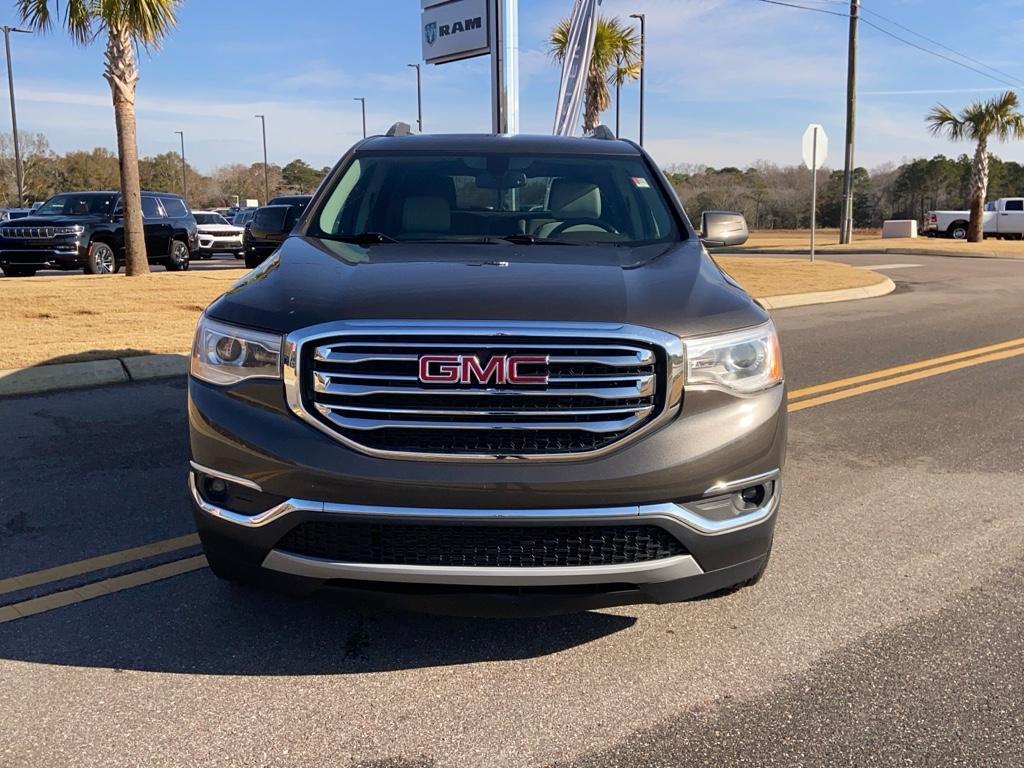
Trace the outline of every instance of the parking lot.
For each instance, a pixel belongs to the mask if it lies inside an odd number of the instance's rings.
[[[1023,763],[1024,529],[1019,486],[1024,464],[1024,320],[1024,262],[996,260],[852,256],[847,261],[883,272],[897,282],[897,292],[884,298],[777,312],[792,400],[785,495],[771,568],[760,585],[729,596],[679,605],[634,607],[547,619],[483,620],[400,613],[346,605],[328,594],[302,599],[231,588],[202,567],[186,494],[185,381],[171,380],[0,401],[4,439],[0,451],[0,605],[33,606],[26,618],[0,608],[0,765],[327,765],[394,766],[645,765],[1019,765]],[[237,262],[217,260],[192,266],[208,270]]]

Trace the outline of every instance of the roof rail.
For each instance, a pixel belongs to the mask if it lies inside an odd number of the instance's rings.
[[[394,123],[387,131],[385,135],[389,137],[412,135],[411,126],[407,123],[399,121]]]
[[[608,126],[601,124],[594,128],[589,137],[590,138],[601,140],[615,140],[618,138],[615,134]]]

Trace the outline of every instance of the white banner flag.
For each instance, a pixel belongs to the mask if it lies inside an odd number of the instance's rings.
[[[554,135],[574,136],[586,90],[588,72],[593,51],[597,19],[597,11],[601,0],[575,0],[569,26],[567,43],[563,62],[553,131]]]

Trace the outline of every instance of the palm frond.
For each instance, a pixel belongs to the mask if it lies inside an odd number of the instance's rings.
[[[934,136],[947,135],[952,141],[961,141],[965,136],[966,123],[948,107],[942,104],[938,104],[930,110],[926,118],[930,133]]]

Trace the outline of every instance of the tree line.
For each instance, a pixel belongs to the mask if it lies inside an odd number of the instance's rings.
[[[117,190],[121,187],[117,154],[101,146],[91,150],[73,150],[62,155],[52,151],[44,135],[19,132],[23,161],[25,194],[28,201],[42,201],[59,192],[89,190]],[[186,165],[188,201],[193,208],[200,209],[232,205],[235,195],[243,202],[248,198],[264,201],[263,163],[231,164],[218,167],[208,174],[203,174],[190,165]],[[313,167],[301,159],[296,159],[283,166],[272,164],[267,167],[271,195],[311,193],[330,169]],[[139,159],[140,186],[148,190],[183,193],[181,156],[174,151]],[[11,134],[0,134],[0,207],[17,207],[18,196]]]
[[[704,166],[670,166],[665,172],[691,216],[695,218],[704,210],[726,210],[742,212],[754,229],[793,229],[809,227],[811,207],[811,172],[802,166],[781,166],[762,162],[746,169],[730,167],[716,169]],[[854,226],[858,228],[879,228],[886,219],[912,219],[921,221],[928,210],[945,209],[967,210],[971,197],[973,159],[965,154],[955,159],[943,155],[883,166],[872,170],[857,168],[854,174]],[[818,222],[822,227],[838,227],[841,219],[843,172],[825,169],[819,177]],[[1024,165],[990,156],[988,198],[1024,196]]]

